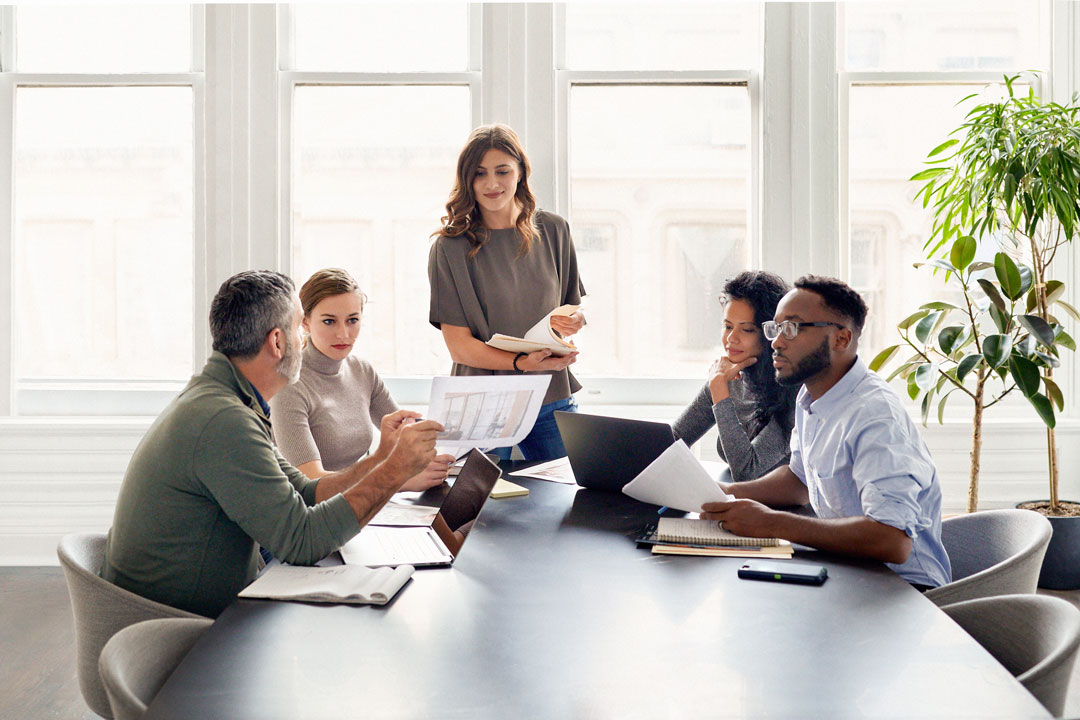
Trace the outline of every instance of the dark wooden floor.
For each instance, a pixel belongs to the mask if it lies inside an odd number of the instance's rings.
[[[0,567],[0,718],[7,720],[89,720],[99,717],[88,709],[81,697],[76,676],[73,623],[66,585],[60,567]]]
[[[0,567],[0,720],[92,720],[98,717],[87,708],[81,697],[76,676],[72,618],[65,581],[60,567]],[[1080,663],[1074,673],[1064,717],[1080,718]],[[1080,591],[1052,592],[1080,606]]]

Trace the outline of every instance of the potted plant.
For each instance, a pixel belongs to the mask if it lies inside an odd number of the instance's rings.
[[[968,511],[976,510],[982,411],[1018,387],[1046,426],[1049,499],[1019,504],[1049,516],[1055,530],[1039,582],[1043,587],[1080,588],[1080,503],[1062,501],[1058,494],[1058,469],[1054,432],[1056,412],[1064,409],[1064,396],[1053,379],[1061,348],[1076,349],[1058,314],[1063,311],[1080,321],[1080,314],[1064,300],[1065,284],[1048,276],[1058,250],[1080,233],[1080,107],[1075,100],[1068,106],[1040,100],[1031,88],[1018,95],[1014,85],[1019,76],[1007,77],[998,98],[970,95],[960,102],[977,99],[960,127],[928,154],[928,167],[910,179],[923,184],[915,198],[933,210],[934,223],[924,248],[934,270],[945,274],[945,282],[959,285],[965,301],[960,305],[944,302],[928,303],[898,326],[905,343],[883,350],[871,364],[881,368],[906,346],[916,350],[893,374],[906,378],[912,398],[923,397],[924,422],[934,397],[939,394],[939,422],[949,393],[965,391],[975,405]],[[974,261],[979,251],[994,242],[999,247],[992,263]],[[1002,384],[986,402],[986,384],[995,376]],[[913,325],[916,343],[909,337]]]

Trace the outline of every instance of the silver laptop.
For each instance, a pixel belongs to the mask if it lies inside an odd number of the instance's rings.
[[[446,566],[452,564],[460,552],[465,540],[501,473],[499,467],[478,450],[472,450],[430,526],[396,527],[368,526],[339,550],[346,564],[372,567],[410,565],[415,567]]]

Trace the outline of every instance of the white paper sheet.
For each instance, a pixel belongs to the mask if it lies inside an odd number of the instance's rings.
[[[622,489],[624,493],[638,500],[687,512],[699,512],[703,503],[729,501],[735,498],[726,494],[703,466],[694,456],[682,439],[674,443],[636,477]]]
[[[574,484],[576,480],[567,457],[563,457],[520,470],[509,473],[514,476],[527,477],[567,484]]]
[[[457,446],[486,448],[509,447],[517,444],[526,437],[534,425],[551,379],[551,375],[514,375],[434,377],[427,416],[443,424],[446,430],[439,434],[437,445],[444,447]]]
[[[563,338],[550,327],[550,319],[553,315],[558,316],[570,316],[579,309],[581,305],[561,305],[548,313],[526,332],[523,339],[496,333],[486,344],[511,352],[525,352],[529,353],[546,348],[556,355],[563,356],[577,350],[572,341]]]
[[[369,521],[368,525],[393,526],[430,526],[439,508],[430,506],[389,502]]]

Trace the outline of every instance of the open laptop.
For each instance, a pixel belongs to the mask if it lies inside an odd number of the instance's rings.
[[[430,526],[410,527],[394,527],[368,526],[339,550],[346,564],[372,567],[410,565],[415,567],[444,566],[452,564],[458,555],[471,528],[501,473],[499,467],[478,450],[472,450]]]
[[[571,412],[556,411],[554,414],[576,482],[583,487],[618,492],[671,445],[675,439],[671,428],[667,423],[593,415]]]

